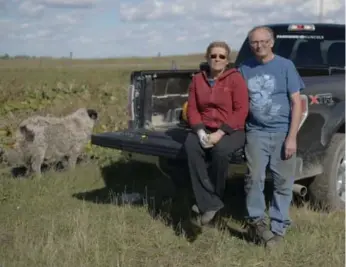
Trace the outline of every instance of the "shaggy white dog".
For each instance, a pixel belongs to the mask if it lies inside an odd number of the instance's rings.
[[[15,135],[16,141],[12,149],[2,152],[2,157],[10,164],[18,164],[19,162],[27,167],[28,171],[38,176],[41,176],[41,167],[43,163],[51,164],[66,160],[69,168],[74,168],[78,157],[90,139],[94,125],[98,117],[98,113],[92,109],[81,108],[64,117],[42,116],[36,116],[30,117],[21,122]]]

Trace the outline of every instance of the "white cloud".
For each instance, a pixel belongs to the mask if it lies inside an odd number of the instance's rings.
[[[161,20],[166,20],[172,17],[187,17],[222,20],[227,19],[243,19],[249,21],[254,17],[261,16],[265,17],[269,15],[278,19],[282,18],[282,15],[299,18],[301,16],[305,18],[308,14],[318,16],[320,1],[314,0],[282,0],[278,1],[274,0],[250,1],[240,1],[218,0],[214,0],[212,6],[210,0],[171,0],[167,1],[159,0],[144,0],[139,3],[128,3],[124,1],[120,6],[120,15],[123,20],[128,21]],[[344,0],[324,0],[323,8],[326,15],[334,12],[345,6]]]
[[[6,11],[5,10],[7,6],[7,4],[6,0],[0,0],[0,12],[2,11]]]
[[[72,40],[72,42],[76,42],[78,44],[88,44],[93,42],[93,40],[91,38],[83,36],[80,36]]]
[[[40,1],[47,4],[60,5],[64,5],[79,6],[90,5],[94,4],[98,2],[98,0],[42,0]]]
[[[21,15],[33,17],[39,16],[43,14],[48,8],[90,8],[97,4],[101,0],[13,0],[15,4],[19,4],[18,10]],[[5,0],[0,0],[0,9],[5,7]],[[11,0],[6,0],[9,1]]]
[[[234,49],[238,49],[250,28],[256,24],[302,22],[317,22],[319,11],[319,0],[282,0],[278,1],[270,0],[263,0],[259,2],[254,0],[242,1],[214,0],[213,4],[210,0],[80,0],[11,0],[18,5],[12,4],[7,0],[5,19],[0,19],[0,37],[1,47],[11,54],[19,53],[65,56],[71,51],[78,57],[99,56],[147,55],[166,54],[181,54],[191,52],[202,52],[211,40],[226,40]],[[324,22],[345,22],[345,0],[324,0]],[[2,4],[5,0],[0,0],[0,9]]]
[[[33,17],[38,16],[42,14],[44,10],[44,5],[32,2],[33,1],[23,1],[19,6],[19,11],[22,15],[27,16],[31,16]]]
[[[333,0],[323,0],[322,3],[323,13],[327,15],[336,12],[345,8],[345,2],[341,1]],[[297,7],[300,13],[301,12],[306,12],[314,16],[318,16],[320,12],[320,6],[316,5],[315,1],[305,1],[307,2],[302,2],[302,4],[301,5]]]
[[[148,1],[143,1],[139,4],[135,4],[124,2],[120,4],[120,14],[122,19],[126,21],[130,21],[153,20],[160,19],[165,18],[165,19],[187,15],[188,11],[196,7],[196,5],[193,1],[179,0],[170,1],[154,0],[150,0]]]
[[[51,7],[65,7],[82,8],[86,8],[91,7],[100,2],[100,0],[31,0],[34,2],[38,4],[39,4]]]
[[[77,18],[74,16],[66,14],[57,14],[56,17],[56,19],[58,23],[67,24],[76,24],[78,22],[78,18]]]

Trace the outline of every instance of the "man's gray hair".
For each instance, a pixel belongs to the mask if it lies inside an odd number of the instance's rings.
[[[247,38],[248,37],[249,40],[251,36],[255,31],[262,29],[262,30],[266,30],[269,34],[271,39],[274,41],[274,34],[273,30],[269,27],[265,26],[257,26],[253,28],[248,32]]]

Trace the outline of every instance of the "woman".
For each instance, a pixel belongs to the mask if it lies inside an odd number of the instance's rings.
[[[192,130],[188,135],[185,144],[191,180],[196,202],[192,209],[196,212],[201,214],[201,223],[206,224],[210,222],[218,211],[224,206],[222,199],[228,172],[229,160],[229,156],[244,145],[245,139],[244,127],[246,118],[248,113],[248,95],[247,86],[240,73],[234,68],[228,68],[231,50],[225,42],[212,42],[208,47],[205,54],[208,64],[208,69],[200,72],[194,76],[190,85],[189,90],[187,116],[188,122]],[[211,157],[211,178],[208,174],[206,158]]]

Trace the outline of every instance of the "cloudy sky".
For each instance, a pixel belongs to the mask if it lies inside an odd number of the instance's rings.
[[[81,58],[94,57],[105,57],[136,56],[140,55],[147,56],[156,55],[159,51],[163,55],[203,52],[208,43],[214,40],[226,40],[234,49],[238,49],[248,30],[256,24],[283,22],[315,22],[318,18],[320,0],[180,0],[0,0],[0,54],[8,53],[12,55],[20,54],[61,57],[68,56],[71,51],[75,57]],[[345,0],[324,0],[324,22],[332,22],[345,23]]]

